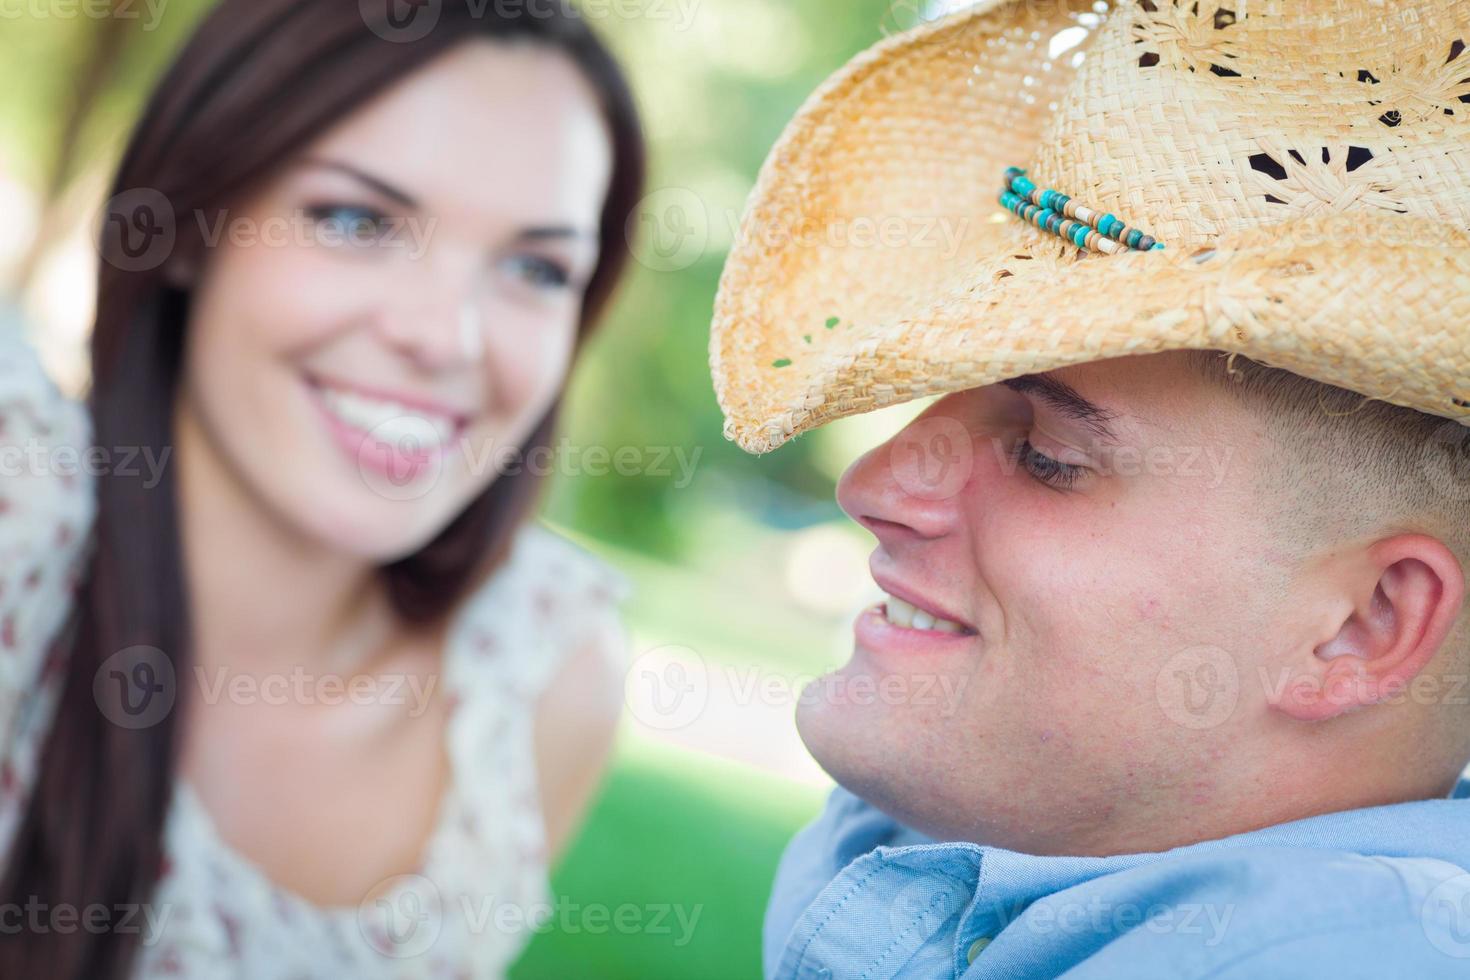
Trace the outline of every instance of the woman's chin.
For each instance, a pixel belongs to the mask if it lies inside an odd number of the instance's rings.
[[[418,499],[390,500],[358,487],[354,491],[328,495],[317,494],[298,511],[294,522],[304,536],[317,542],[331,552],[377,564],[388,564],[413,554],[428,544],[449,524],[461,508],[438,493]]]

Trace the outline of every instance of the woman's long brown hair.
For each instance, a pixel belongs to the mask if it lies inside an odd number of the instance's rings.
[[[612,142],[613,174],[600,225],[601,257],[584,299],[582,337],[601,312],[629,255],[625,227],[642,189],[645,165],[641,129],[630,92],[618,65],[582,20],[560,4],[527,4],[518,15],[499,13],[495,4],[453,0],[412,8],[435,13],[434,27],[416,38],[393,16],[405,7],[397,0],[223,0],[204,20],[155,89],[127,144],[109,199],[124,207],[142,188],[163,195],[177,216],[181,249],[197,215],[214,214],[268,177],[306,143],[381,90],[458,43],[477,38],[542,44],[572,59],[599,95]],[[61,697],[42,754],[39,775],[0,882],[0,903],[44,902],[52,908],[104,906],[112,917],[105,931],[29,932],[0,937],[0,978],[124,978],[136,959],[139,933],[122,927],[125,910],[148,903],[161,873],[164,831],[179,754],[181,699],[158,725],[132,730],[107,721],[93,695],[93,675],[110,655],[136,645],[156,647],[172,659],[176,678],[189,673],[191,634],[173,469],[165,468],[161,483],[146,487],[142,476],[100,476],[95,537],[66,634]],[[138,271],[105,226],[92,345],[93,384],[88,402],[96,445],[161,451],[168,446],[190,296],[168,282],[160,265]],[[443,617],[484,572],[500,560],[537,499],[536,476],[527,470],[502,477],[422,550],[381,569],[395,606],[408,623],[430,623]],[[551,445],[556,410],[553,406],[523,449]]]

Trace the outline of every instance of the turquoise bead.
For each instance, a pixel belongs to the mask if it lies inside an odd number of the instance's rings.
[[[1004,184],[998,196],[999,203],[1018,216],[1037,227],[1064,239],[1086,251],[1088,235],[1093,231],[1135,250],[1161,250],[1166,246],[1140,230],[1131,228],[1115,215],[1108,213],[1096,217],[1091,224],[1067,216],[1066,211],[1073,198],[1053,188],[1038,188],[1034,182],[1025,176],[1026,170],[1012,166],[1004,171]]]

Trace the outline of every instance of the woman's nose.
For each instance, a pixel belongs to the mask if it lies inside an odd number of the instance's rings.
[[[911,539],[934,539],[951,532],[956,523],[961,495],[969,485],[974,467],[974,439],[967,426],[952,416],[931,410],[908,425],[890,440],[863,455],[841,476],[836,497],[843,510],[888,545]]]
[[[484,358],[486,305],[476,276],[462,272],[421,277],[408,298],[391,306],[380,318],[380,334],[386,344],[425,373],[438,373],[476,365]]]

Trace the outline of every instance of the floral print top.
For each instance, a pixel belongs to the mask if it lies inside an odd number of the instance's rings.
[[[628,591],[623,577],[547,529],[530,525],[520,533],[507,562],[460,606],[449,634],[441,684],[451,706],[446,735],[451,777],[419,867],[390,881],[358,906],[323,907],[271,882],[257,866],[222,842],[198,796],[179,778],[165,831],[165,866],[151,903],[133,919],[142,939],[134,973],[140,978],[481,978],[501,975],[551,909],[544,826],[539,804],[532,742],[534,702],[569,649],[600,632],[605,650],[621,651],[623,635],[615,607]],[[92,482],[80,460],[90,435],[87,411],[55,390],[17,326],[0,318],[0,846],[7,855],[35,779],[38,756],[53,717],[67,651],[62,636],[86,556],[95,506]]]

